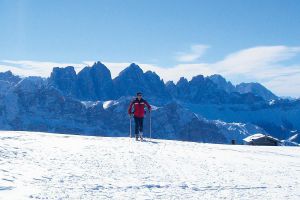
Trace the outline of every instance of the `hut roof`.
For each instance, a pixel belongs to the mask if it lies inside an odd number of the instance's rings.
[[[265,135],[260,133],[258,133],[247,137],[243,139],[245,142],[249,142],[262,138],[267,138],[274,141],[280,142],[278,139],[273,137],[269,135]]]

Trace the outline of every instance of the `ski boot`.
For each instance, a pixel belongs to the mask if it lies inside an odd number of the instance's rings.
[[[138,135],[135,135],[135,140],[138,141]]]
[[[139,132],[140,140],[141,141],[143,141],[143,132]]]

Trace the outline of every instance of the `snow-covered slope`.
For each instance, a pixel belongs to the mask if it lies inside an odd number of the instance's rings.
[[[265,147],[221,145],[161,140],[154,140],[146,142],[136,142],[128,138],[119,138],[63,135],[33,132],[12,132],[0,131],[0,199],[135,199],[300,199],[300,148],[294,147]]]
[[[263,129],[259,127],[249,123],[228,123],[218,120],[216,120],[214,121],[216,125],[220,130],[221,133],[226,137],[228,142],[226,143],[230,143],[233,139],[234,140],[236,144],[243,144],[243,139],[250,135],[258,133],[262,133],[267,134]]]

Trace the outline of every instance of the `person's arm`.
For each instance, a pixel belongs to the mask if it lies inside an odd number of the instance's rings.
[[[146,101],[145,102],[145,103],[149,111],[151,111],[151,107],[149,103]]]
[[[128,114],[131,115],[132,113],[132,109],[134,102],[135,101],[131,101],[131,102],[128,109]]]

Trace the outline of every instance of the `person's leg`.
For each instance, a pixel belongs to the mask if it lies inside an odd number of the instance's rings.
[[[140,118],[139,129],[141,141],[143,138],[143,118]]]
[[[139,118],[135,117],[134,116],[135,126],[135,137],[137,140],[139,133]]]
[[[143,118],[140,118],[140,124],[139,131],[142,132],[143,132]]]

